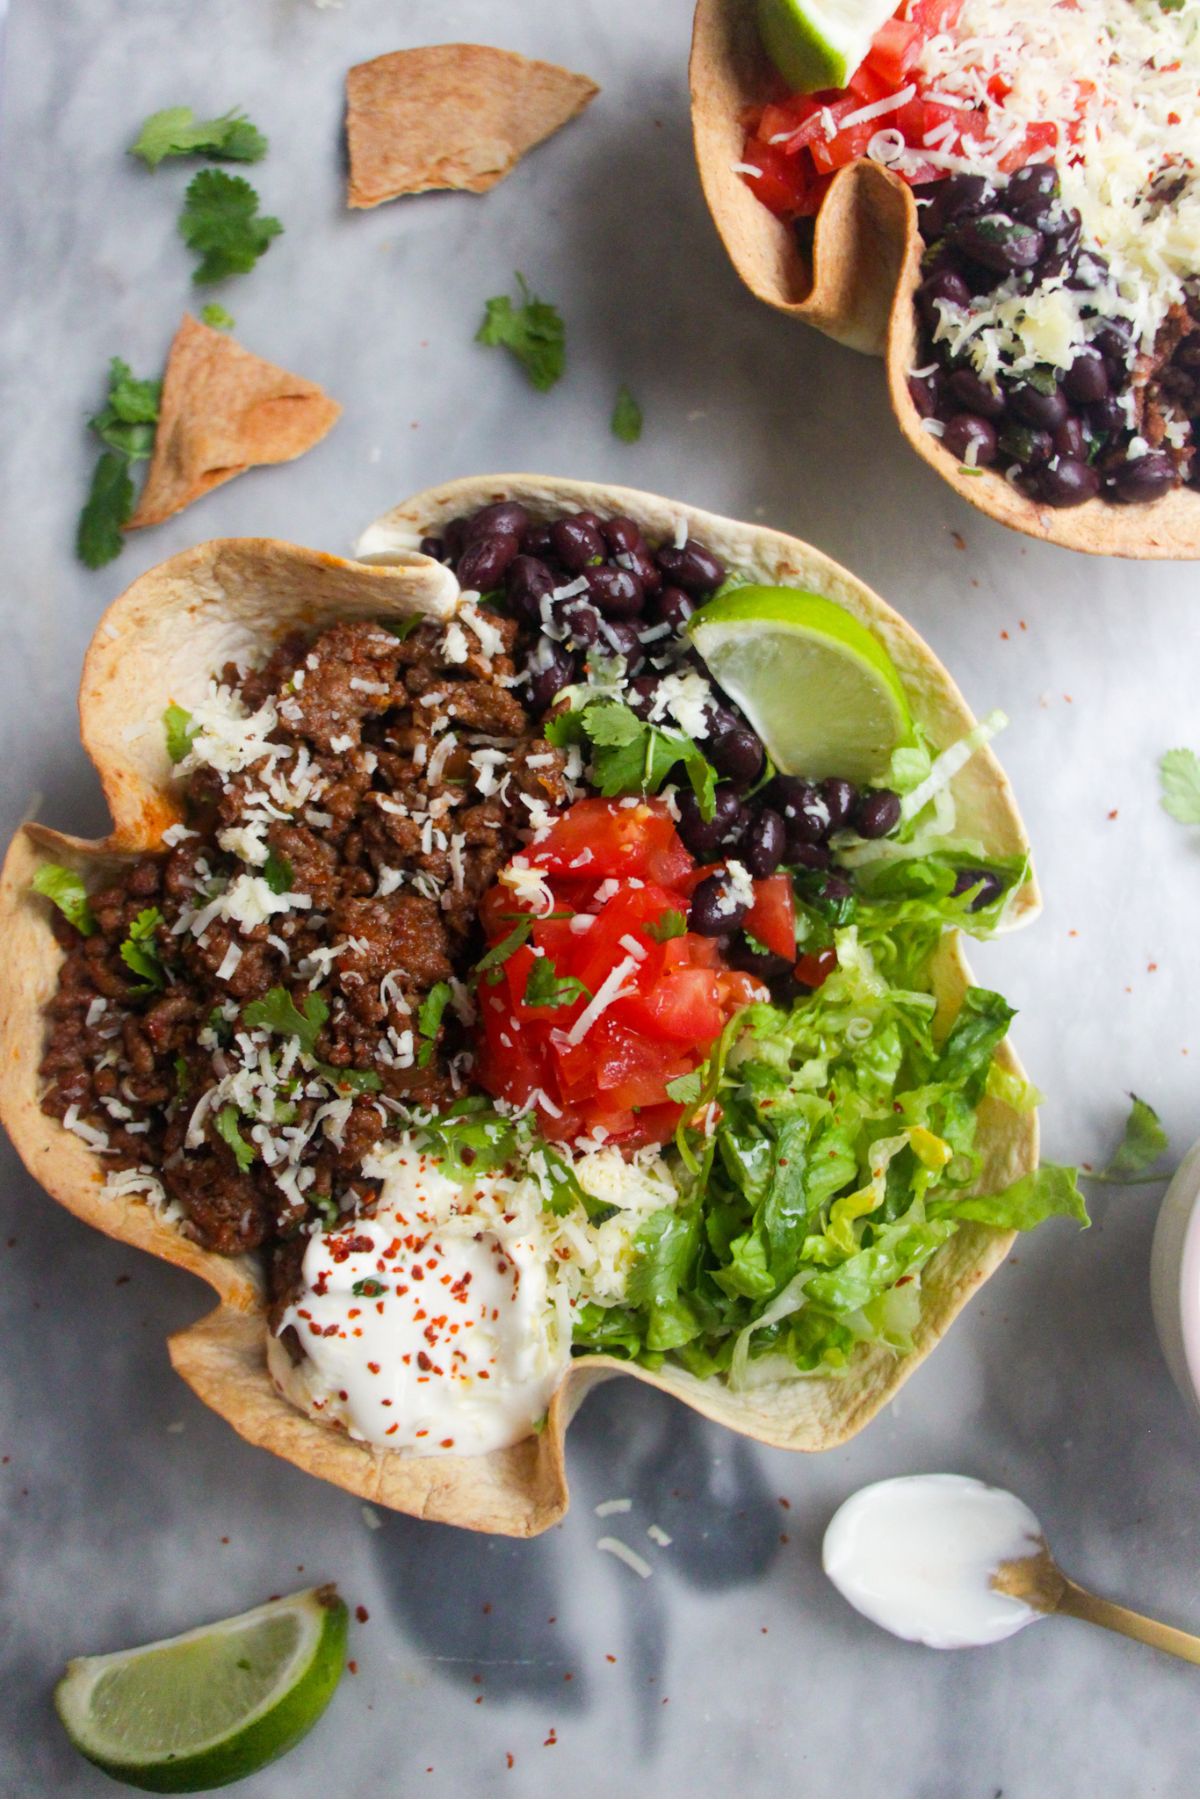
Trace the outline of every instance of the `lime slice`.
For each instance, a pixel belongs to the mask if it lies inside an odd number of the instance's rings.
[[[332,1588],[318,1588],[280,1599],[219,1623],[129,1651],[74,1659],[55,1690],[55,1704],[71,1741],[82,1754],[113,1777],[154,1793],[177,1793],[222,1786],[254,1772],[286,1752],[308,1732],[327,1705],[340,1678],[347,1638],[347,1608]]]
[[[886,0],[786,0],[756,0],[759,32],[768,55],[794,92],[810,93],[823,89],[844,87],[866,56],[876,33],[897,8]]]
[[[690,620],[691,637],[715,680],[742,710],[782,772],[816,778],[837,775],[857,782],[883,777],[895,748],[912,740],[912,719],[901,680],[890,658],[870,631],[843,608],[822,596],[786,588],[747,585],[705,605]]]

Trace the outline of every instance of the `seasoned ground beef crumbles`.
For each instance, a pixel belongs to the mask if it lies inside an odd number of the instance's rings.
[[[225,1254],[284,1244],[307,1217],[364,1194],[355,1172],[402,1105],[440,1107],[461,1091],[472,1000],[461,979],[478,953],[477,902],[531,827],[568,800],[567,755],[537,737],[511,657],[518,626],[467,605],[452,622],[340,623],[312,638],[289,636],[259,670],[228,666],[190,715],[174,708],[166,721],[183,788],[185,822],[167,831],[165,853],[141,857],[89,901],[95,928],[85,937],[55,914],[65,959],[49,1011],[43,1107],[104,1152],[115,1184],[144,1188],[205,1248]]]

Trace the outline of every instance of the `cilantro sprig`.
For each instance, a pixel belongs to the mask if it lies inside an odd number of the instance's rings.
[[[185,242],[200,258],[192,278],[194,283],[202,285],[220,281],[229,276],[250,271],[284,228],[277,218],[259,214],[259,195],[247,180],[214,168],[200,171],[189,184],[179,219],[179,231]]]
[[[592,778],[603,797],[657,792],[676,768],[682,767],[696,796],[702,818],[711,820],[715,807],[716,772],[694,740],[680,732],[663,729],[637,717],[630,707],[618,700],[602,699],[590,702],[580,710],[562,713],[546,721],[543,730],[547,739],[559,747],[587,740],[591,745]]]
[[[649,922],[644,928],[654,941],[661,944],[685,934],[687,929],[687,922],[684,914],[677,909],[667,908],[660,916],[658,920]]]
[[[520,300],[516,306],[508,295],[494,296],[485,302],[485,318],[476,335],[476,341],[484,345],[507,348],[521,365],[532,385],[539,391],[548,391],[563,375],[565,364],[565,326],[557,308],[532,294],[522,274],[516,276],[520,289]]]
[[[452,998],[452,989],[447,981],[438,981],[427,993],[418,1011],[418,1031],[423,1041],[420,1046],[417,1059],[418,1067],[427,1067],[432,1057],[436,1040],[446,1009]]]
[[[294,869],[289,859],[271,850],[263,867],[263,877],[272,893],[281,895],[291,891],[294,878]]]
[[[197,120],[191,106],[176,106],[157,111],[144,121],[138,137],[130,147],[129,154],[138,157],[153,171],[167,158],[202,155],[217,160],[252,162],[261,160],[268,148],[268,138],[237,108],[212,120]]]
[[[131,991],[134,995],[142,996],[161,990],[166,984],[167,972],[155,941],[157,928],[164,923],[163,914],[156,906],[141,911],[131,924],[127,935],[119,947],[120,958],[130,970],[142,979]]]
[[[307,996],[302,1009],[298,1008],[291,994],[283,986],[276,986],[260,999],[252,1002],[244,1009],[243,1020],[248,1029],[262,1029],[276,1035],[298,1038],[304,1054],[313,1056],[318,1035],[329,1018],[329,1008],[320,995],[314,993]]]
[[[254,1162],[257,1152],[254,1146],[246,1141],[240,1130],[240,1116],[236,1108],[231,1104],[222,1108],[215,1118],[215,1129],[234,1154],[239,1172],[246,1173]]]
[[[592,998],[590,991],[577,977],[559,977],[554,963],[547,955],[535,956],[528,972],[522,1001],[526,1006],[558,1008],[570,1006],[583,997]]]
[[[76,552],[87,567],[97,569],[114,560],[124,546],[123,528],[133,513],[135,493],[129,465],[152,455],[162,384],[156,380],[135,378],[124,360],[114,357],[110,363],[108,392],[104,406],[88,420],[89,426],[107,447],[94,468],[88,496],[79,518],[76,535]]]

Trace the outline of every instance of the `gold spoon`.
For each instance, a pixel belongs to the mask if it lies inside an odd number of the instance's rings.
[[[1060,1571],[1043,1539],[1041,1549],[1030,1556],[1003,1562],[990,1581],[994,1590],[1022,1601],[1044,1614],[1061,1613],[1101,1626],[1190,1662],[1200,1664],[1200,1637],[1154,1620],[1083,1589]]]

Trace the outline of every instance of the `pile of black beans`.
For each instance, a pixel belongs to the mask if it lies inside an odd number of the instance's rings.
[[[1053,163],[1030,163],[999,185],[977,175],[959,174],[917,190],[920,229],[926,245],[922,281],[915,294],[921,335],[917,366],[939,365],[932,374],[909,378],[909,392],[920,415],[943,423],[941,445],[958,462],[1018,471],[1013,482],[1029,498],[1054,507],[1072,507],[1098,496],[1124,503],[1150,502],[1180,483],[1180,469],[1166,449],[1152,449],[1137,457],[1127,454],[1132,434],[1120,398],[1132,385],[1135,348],[1131,323],[1122,317],[1105,319],[1068,369],[1043,367],[999,380],[999,393],[980,378],[967,360],[952,361],[947,344],[932,342],[941,300],[966,309],[1006,281],[1029,293],[1053,277],[1063,276],[1067,286],[1081,292],[1095,291],[1107,282],[1108,263],[1096,250],[1081,243],[1081,215],[1061,202],[1059,178]]]

